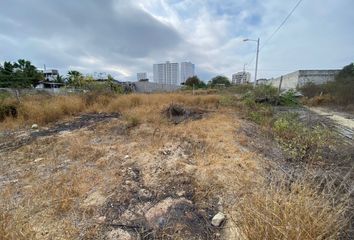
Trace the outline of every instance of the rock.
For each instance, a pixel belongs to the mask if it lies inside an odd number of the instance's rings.
[[[105,216],[100,216],[99,218],[98,216],[97,222],[102,224],[103,223],[105,222],[106,218]]]
[[[100,192],[94,192],[89,195],[88,196],[84,201],[82,205],[84,207],[98,206],[103,205],[106,200],[106,196],[105,198]]]
[[[45,159],[43,158],[38,158],[33,161],[35,162],[39,162]]]
[[[219,227],[225,219],[225,215],[221,212],[218,212],[212,219],[212,220],[211,224],[216,227]]]
[[[177,196],[181,197],[185,195],[187,193],[183,190],[179,190],[181,191],[177,191],[176,195],[177,193]]]
[[[130,234],[130,233],[122,229],[118,228],[111,231],[106,234],[108,240],[133,240],[133,238]]]
[[[36,124],[34,124],[30,127],[33,129],[38,129],[38,125]]]
[[[145,189],[141,189],[138,191],[138,195],[141,200],[146,200],[151,198],[152,196],[151,192],[149,190]]]
[[[131,157],[129,155],[125,155],[124,158],[125,159],[129,159]]]
[[[146,212],[145,217],[150,227],[154,229],[158,229],[164,226],[164,225],[169,218],[170,217],[168,213],[171,208],[172,207],[180,204],[191,205],[192,203],[188,200],[184,198],[177,199],[167,198],[166,198],[151,208]]]

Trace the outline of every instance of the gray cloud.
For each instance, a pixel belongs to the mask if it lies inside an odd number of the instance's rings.
[[[196,64],[197,74],[207,81],[215,74],[223,74],[230,77],[232,73],[242,70],[244,63],[248,63],[255,55],[255,42],[243,42],[242,38],[252,38],[261,37],[261,44],[273,32],[297,1],[259,0],[142,0],[129,1],[125,0],[2,0],[0,8],[0,61],[9,60],[14,61],[20,58],[27,58],[40,68],[44,63],[49,67],[57,68],[64,74],[69,69],[75,69],[86,73],[106,72],[124,80],[134,80],[136,72],[144,71],[151,75],[153,63],[169,60],[178,62],[189,60]],[[339,68],[353,60],[354,44],[354,34],[351,24],[354,20],[351,9],[352,1],[313,0],[303,2],[286,24],[272,39],[260,53],[260,77],[271,77],[301,68]],[[253,62],[246,67],[251,71],[255,67]]]
[[[81,66],[86,64],[94,71],[105,70],[101,68],[106,65],[119,66],[123,68],[131,68],[135,58],[144,58],[160,54],[176,47],[183,41],[178,32],[172,27],[160,22],[128,1],[105,1],[104,5],[101,1],[92,0],[80,1],[55,1],[39,0],[33,1],[7,0],[1,4],[6,7],[0,9],[0,27],[6,39],[0,35],[0,40],[5,43],[0,48],[3,60],[24,57],[31,59],[37,63],[41,62],[62,68],[70,66]]]

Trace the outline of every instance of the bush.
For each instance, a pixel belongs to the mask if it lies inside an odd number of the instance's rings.
[[[253,93],[255,98],[258,99],[267,99],[274,100],[277,98],[278,92],[277,88],[273,87],[274,86],[263,84],[265,85],[257,85],[254,89]]]
[[[295,94],[295,92],[294,90],[290,90],[280,96],[279,100],[279,104],[283,106],[295,106],[299,105],[299,102]]]
[[[312,98],[316,96],[323,95],[321,94],[326,94],[330,91],[328,91],[328,86],[325,84],[315,84],[312,82],[308,82],[298,89],[305,97]]]
[[[132,128],[137,126],[141,123],[140,119],[136,116],[129,116],[126,118],[127,122],[127,126],[128,128]]]
[[[283,149],[288,155],[291,160],[312,162],[322,160],[323,158],[323,153],[334,144],[335,139],[332,133],[328,130],[322,127],[318,126],[312,128],[308,127],[298,121],[298,115],[290,113],[284,114],[277,118],[277,119],[274,123],[273,128],[275,135],[276,140],[279,142]]]
[[[16,105],[8,104],[0,104],[0,121],[2,121],[6,118],[9,117],[16,118],[18,114],[17,110],[17,106]]]

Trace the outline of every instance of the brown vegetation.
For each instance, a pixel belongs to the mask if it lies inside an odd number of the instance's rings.
[[[193,219],[222,210],[227,216],[227,220],[222,229],[205,226],[208,231],[204,238],[219,239],[219,231],[225,239],[337,239],[348,224],[349,207],[347,189],[343,188],[338,192],[336,186],[351,183],[344,177],[336,184],[312,177],[317,170],[311,166],[291,177],[281,169],[283,163],[273,162],[252,150],[253,139],[240,133],[245,120],[238,118],[246,108],[233,97],[213,95],[192,95],[182,94],[82,95],[51,97],[28,97],[18,104],[18,119],[7,118],[1,125],[2,129],[16,128],[37,122],[41,126],[82,113],[120,112],[121,118],[95,124],[87,128],[56,132],[49,136],[41,137],[15,150],[8,150],[0,155],[0,173],[3,177],[0,183],[0,235],[5,239],[102,239],[115,234],[116,226],[127,226],[123,230],[137,237],[170,239],[189,239],[193,230]],[[148,216],[144,209],[180,197],[190,212],[182,217],[192,223],[187,227],[180,222],[173,224],[176,215],[170,217],[166,228],[153,228],[144,221],[134,222],[129,216],[137,217]],[[178,124],[171,123],[163,111],[175,103],[183,109],[202,109],[209,114],[194,120],[186,119]],[[154,197],[140,198],[137,194],[142,191],[146,196],[150,191]],[[195,226],[210,222],[211,215]],[[262,122],[262,115],[255,118]],[[174,208],[174,214],[181,214]],[[282,132],[285,137],[290,132]]]

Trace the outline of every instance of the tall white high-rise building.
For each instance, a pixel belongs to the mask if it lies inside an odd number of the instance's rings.
[[[196,76],[195,75],[195,65],[193,63],[189,62],[181,62],[181,69],[180,78],[181,76],[180,82],[183,83],[190,77]]]
[[[153,65],[153,76],[154,82],[165,84],[171,84],[178,85],[179,83],[179,64],[177,63],[170,63],[168,60],[166,63],[156,64]]]
[[[137,81],[144,80],[142,79],[147,79],[147,73],[145,72],[141,72],[143,73],[137,73]]]
[[[250,81],[251,76],[249,72],[239,72],[237,73],[232,75],[232,84],[237,84],[235,85],[249,83]]]

